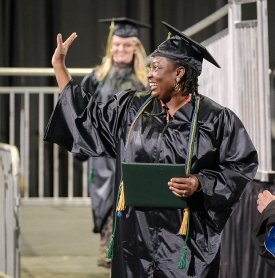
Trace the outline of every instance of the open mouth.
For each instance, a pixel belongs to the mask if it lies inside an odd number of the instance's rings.
[[[151,91],[155,90],[157,87],[157,83],[155,82],[150,81],[149,84]]]

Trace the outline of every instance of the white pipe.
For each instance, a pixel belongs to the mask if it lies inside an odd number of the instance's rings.
[[[55,76],[53,68],[33,68],[15,67],[0,67],[0,76]],[[92,68],[70,68],[68,69],[71,75],[78,76],[84,76],[84,75],[92,72]]]

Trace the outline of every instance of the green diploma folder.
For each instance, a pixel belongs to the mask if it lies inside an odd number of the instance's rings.
[[[184,164],[170,164],[148,163],[129,163],[123,162],[122,165],[123,181],[124,185],[125,201],[126,205],[136,207],[166,208],[184,208],[188,206],[185,198],[180,198],[174,195],[168,187],[168,183],[171,178],[180,177],[185,177],[185,168]]]

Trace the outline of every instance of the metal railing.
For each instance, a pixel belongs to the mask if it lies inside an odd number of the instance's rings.
[[[54,72],[53,68],[30,68],[14,67],[12,68],[0,67],[0,76],[44,76],[48,77],[49,76],[54,76]],[[69,70],[72,75],[75,76],[83,76],[89,73],[93,70],[90,68],[70,68]]]
[[[75,173],[74,166],[74,156],[66,151],[67,177],[67,192],[66,196],[60,194],[60,163],[63,163],[59,156],[60,148],[55,143],[51,149],[45,150],[45,143],[43,140],[45,126],[49,118],[45,112],[45,99],[51,99],[52,106],[47,109],[53,110],[59,96],[59,92],[57,87],[0,87],[0,96],[8,95],[9,99],[9,144],[13,145],[17,144],[20,151],[20,170],[21,176],[20,180],[23,200],[25,201],[31,197],[44,198],[44,201],[47,201],[45,190],[53,192],[47,195],[55,202],[64,202],[64,197],[66,197],[66,201],[70,203],[75,203],[80,202],[76,197],[84,198],[82,202],[89,203],[88,195],[87,168],[87,162],[79,162],[82,179],[82,184],[77,186],[82,188],[82,196],[75,196],[74,191],[75,186],[73,182]],[[35,138],[36,142],[30,139],[30,131],[32,128],[30,118],[32,116],[31,111],[38,110],[37,120],[38,124]],[[36,147],[37,157],[36,155],[37,165],[35,169],[30,166],[30,161],[32,157],[32,153]],[[47,174],[45,171],[45,165],[50,163],[46,159],[46,157],[51,157],[52,164]],[[38,183],[30,181],[34,179],[34,175],[38,177]],[[16,133],[19,133],[19,142],[16,142]],[[30,191],[36,191],[37,194],[31,196]],[[48,173],[52,174],[52,179],[46,177]],[[36,98],[35,104],[31,102],[31,98]],[[45,158],[45,152],[50,152],[53,154],[48,154]],[[30,184],[37,188],[31,190]],[[19,107],[17,105],[19,99]]]
[[[0,273],[4,273],[11,277],[17,278],[20,277],[20,246],[19,242],[20,236],[19,210],[20,204],[19,181],[19,156],[17,147],[6,144],[0,144]]]
[[[248,131],[258,152],[259,158],[259,166],[256,179],[262,181],[273,181],[275,172],[272,169],[271,127],[270,89],[269,70],[269,61],[267,11],[267,0],[231,0],[228,6],[228,29],[214,36],[203,43],[211,53],[215,54],[215,57],[221,66],[222,70],[217,69],[212,67],[209,63],[205,62],[203,66],[202,76],[199,81],[200,87],[200,91],[209,96],[217,102],[230,108],[240,117]],[[242,21],[241,4],[256,2],[257,16],[256,20]],[[225,14],[222,9],[220,15]]]

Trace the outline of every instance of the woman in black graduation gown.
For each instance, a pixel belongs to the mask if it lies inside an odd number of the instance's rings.
[[[201,73],[202,61],[206,59],[218,67],[218,64],[204,47],[185,36],[172,26],[164,23],[172,35],[154,51],[148,77],[151,92],[121,91],[103,106],[92,99],[88,102],[85,94],[71,78],[65,66],[65,59],[68,48],[76,37],[74,32],[63,44],[60,34],[57,38],[57,46],[52,62],[59,87],[62,93],[46,129],[45,140],[62,145],[72,152],[79,154],[116,157],[116,146],[121,143],[123,147],[127,146],[121,154],[121,160],[128,162],[163,163],[170,164],[187,164],[191,162],[190,175],[183,177],[176,177],[169,181],[167,185],[173,194],[181,198],[186,198],[189,210],[188,225],[179,233],[183,220],[183,211],[179,209],[128,207],[116,220],[114,230],[115,241],[112,265],[112,277],[122,278],[139,277],[205,277],[214,278],[219,276],[219,254],[222,231],[245,187],[255,175],[258,163],[256,151],[241,121],[231,110],[221,106],[210,99],[198,93],[198,77]],[[190,134],[195,134],[193,147],[190,149]],[[193,129],[196,123],[197,130]]]

